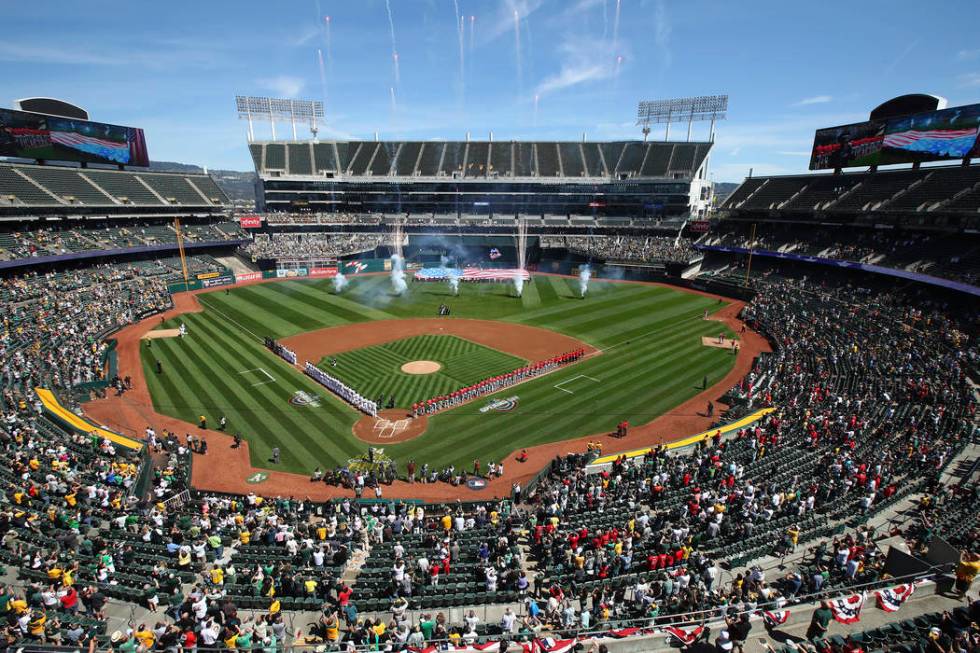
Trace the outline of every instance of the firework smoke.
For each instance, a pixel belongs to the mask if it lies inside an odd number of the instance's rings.
[[[392,290],[395,295],[401,295],[405,293],[407,289],[406,275],[404,269],[404,260],[399,254],[393,254],[390,259],[391,263],[391,270],[390,277],[392,285]]]
[[[584,298],[588,290],[589,283],[591,276],[591,269],[589,265],[584,265],[580,267],[579,280],[580,297]]]
[[[348,285],[349,281],[343,273],[338,270],[337,274],[333,277],[332,281],[335,294],[341,294]]]

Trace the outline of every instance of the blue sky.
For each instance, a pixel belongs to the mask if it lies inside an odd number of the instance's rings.
[[[168,1],[8,2],[4,2],[4,37],[0,42],[0,107],[24,96],[56,96],[84,105],[96,120],[145,127],[151,159],[181,161],[215,168],[250,169],[245,127],[234,114],[234,95],[243,94],[323,99],[329,119],[320,137],[411,139],[485,137],[492,129],[495,139],[639,138],[633,119],[637,100],[723,93],[731,95],[729,119],[719,125],[711,169],[715,181],[740,181],[752,167],[757,174],[805,171],[814,128],[862,120],[879,101],[910,91],[942,94],[954,105],[980,101],[980,1],[958,0],[931,5],[904,1],[742,2],[707,0],[387,0],[304,0],[292,2]],[[672,137],[684,137],[686,129],[676,127]],[[268,127],[258,129],[257,137],[268,137]],[[317,50],[324,60],[322,81]]]

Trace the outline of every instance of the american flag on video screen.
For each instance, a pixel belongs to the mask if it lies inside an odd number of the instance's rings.
[[[115,161],[128,162],[130,149],[128,143],[108,140],[87,136],[73,132],[51,131],[49,137],[52,142],[100,156]]]
[[[969,152],[976,140],[978,131],[975,127],[971,129],[945,130],[930,130],[926,131],[910,130],[884,135],[884,146],[890,148],[934,153],[948,155],[964,155]]]
[[[502,255],[498,248],[494,247],[489,250],[489,257],[491,260],[495,260],[501,257]]]

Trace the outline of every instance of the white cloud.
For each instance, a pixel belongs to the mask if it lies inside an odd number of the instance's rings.
[[[505,0],[499,7],[498,13],[485,22],[481,22],[482,18],[478,19],[477,39],[482,44],[488,43],[508,32],[512,37],[515,23],[514,18],[515,11],[521,22],[544,5],[544,0]]]
[[[980,49],[963,49],[957,52],[956,59],[958,61],[970,61],[980,59]]]
[[[259,85],[273,92],[275,96],[285,98],[295,98],[300,94],[305,86],[305,82],[302,78],[286,75],[280,75],[275,77],[256,80]]]
[[[959,76],[959,87],[969,88],[980,87],[980,72],[975,72],[962,75]]]
[[[810,157],[812,152],[806,151],[777,151],[776,154],[784,156],[801,156]]]
[[[818,95],[802,99],[791,106],[805,106],[828,103],[832,101],[833,97],[829,95]]]
[[[64,49],[56,47],[39,46],[28,44],[17,44],[9,42],[0,42],[0,61],[19,62],[27,62],[35,64],[82,65],[120,65],[130,63],[125,58],[105,55],[90,51],[77,50],[70,48]]]
[[[571,87],[611,78],[616,74],[616,54],[613,50],[613,44],[608,40],[590,38],[574,34],[568,34],[565,39],[557,48],[556,57],[561,63],[559,71],[544,78],[536,87],[534,93],[542,97]]]

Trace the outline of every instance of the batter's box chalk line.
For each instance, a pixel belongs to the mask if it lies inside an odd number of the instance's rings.
[[[380,439],[392,438],[408,428],[409,422],[408,418],[394,421],[382,418],[375,419],[374,429],[377,433],[377,437]]]
[[[273,383],[277,380],[263,368],[254,368],[239,372],[239,375],[242,375],[253,372],[261,372],[268,379],[251,384],[252,387]]]
[[[586,379],[594,383],[599,383],[598,379],[582,374],[570,378],[560,383],[553,386],[554,388],[558,389],[563,392],[570,394],[575,394],[574,392],[565,388],[561,387],[567,384],[582,378]]]

